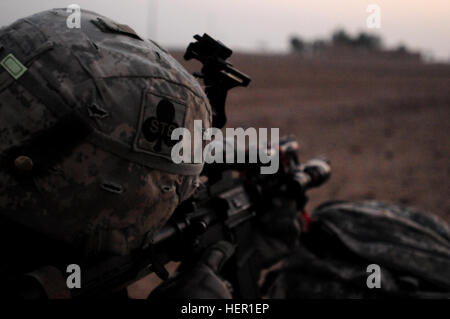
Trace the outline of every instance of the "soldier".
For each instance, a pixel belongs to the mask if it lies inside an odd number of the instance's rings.
[[[67,28],[68,13],[61,8],[32,15],[0,30],[0,240],[2,247],[2,260],[0,264],[0,285],[5,296],[66,298],[71,296],[60,271],[62,261],[87,258],[102,260],[104,256],[127,256],[152,243],[153,236],[168,220],[177,206],[197,189],[203,164],[172,163],[171,156],[173,130],[180,127],[193,131],[194,121],[200,120],[204,129],[212,126],[212,109],[198,82],[165,51],[152,41],[144,40],[129,27],[92,12],[82,11],[81,29]],[[289,258],[282,269],[269,275],[265,287],[271,297],[367,297],[362,265],[377,262],[398,271],[384,273],[390,284],[384,287],[388,293],[404,295],[406,284],[426,293],[412,296],[430,296],[430,281],[440,287],[436,295],[448,294],[449,229],[440,223],[397,207],[358,203],[324,205],[315,212],[312,230],[299,244],[300,228],[296,220],[296,202],[274,193],[273,204],[261,218],[261,234],[257,233],[254,243],[264,265],[269,266],[287,254],[293,246],[297,252]],[[152,293],[151,297],[231,298],[229,287],[218,275],[222,265],[233,253],[233,246],[226,242],[220,242],[206,250],[199,261],[167,281]],[[371,245],[379,240],[382,229],[388,229],[380,244]],[[390,231],[393,224],[403,236]]]
[[[30,272],[46,291],[29,289],[26,297],[45,295],[52,297],[68,297],[67,288],[56,283],[65,282],[54,268],[41,266],[58,264],[62,260],[110,255],[123,256],[129,255],[151,242],[153,236],[167,221],[176,207],[193,193],[199,184],[199,176],[204,164],[176,164],[171,161],[172,131],[180,126],[193,132],[194,120],[200,120],[204,129],[211,127],[212,113],[207,97],[198,82],[162,48],[152,41],[144,40],[129,27],[89,11],[81,11],[81,29],[68,28],[66,22],[68,15],[62,8],[35,14],[0,30],[0,149],[1,159],[0,182],[0,210],[2,243],[6,243],[1,264],[1,278],[14,287],[24,273]],[[207,251],[197,267],[190,274],[189,291],[176,288],[178,297],[232,297],[225,285],[216,275],[224,261],[233,253],[230,243],[222,242]],[[171,289],[166,287],[154,295],[170,294]],[[204,289],[194,289],[192,281],[202,284]]]
[[[33,269],[44,260],[51,261],[63,255],[75,256],[127,255],[138,249],[165,224],[178,204],[190,196],[199,184],[198,177],[203,164],[174,164],[171,160],[171,133],[177,126],[193,130],[193,120],[201,120],[204,128],[211,127],[211,107],[199,83],[163,49],[153,42],[143,39],[130,28],[92,12],[82,11],[82,29],[70,29],[66,26],[67,12],[61,8],[36,14],[18,21],[0,31],[0,147],[1,160],[0,181],[0,205],[2,245],[6,246],[2,259],[1,273],[3,280]],[[45,281],[46,275],[39,274],[39,280]]]

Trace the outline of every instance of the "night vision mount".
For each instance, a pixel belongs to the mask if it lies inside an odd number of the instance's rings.
[[[190,43],[183,58],[188,61],[192,59],[196,59],[203,64],[201,72],[195,72],[194,76],[203,79],[205,86],[205,92],[210,102],[213,113],[213,127],[219,128],[223,128],[227,121],[225,110],[225,106],[227,94],[230,89],[241,86],[246,88],[251,80],[248,76],[244,74],[232,66],[233,65],[226,60],[232,55],[233,51],[219,41],[214,39],[205,33],[203,36],[195,35],[194,38],[198,41]]]

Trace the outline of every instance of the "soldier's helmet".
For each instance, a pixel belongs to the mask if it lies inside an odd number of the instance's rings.
[[[71,13],[62,8],[31,15],[0,30],[0,217],[29,228],[58,241],[66,243],[90,255],[104,252],[123,255],[141,247],[146,238],[160,229],[170,217],[176,206],[195,190],[203,164],[175,164],[171,158],[171,150],[176,142],[170,139],[173,129],[180,127],[193,130],[194,120],[201,120],[204,129],[211,126],[211,107],[199,83],[163,49],[153,42],[142,38],[129,27],[92,12],[81,11],[81,28],[69,28],[67,21]]]

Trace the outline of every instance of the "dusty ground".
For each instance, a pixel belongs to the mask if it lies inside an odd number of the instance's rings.
[[[296,55],[273,56],[243,55],[238,54],[231,59],[235,66],[252,77],[253,81],[249,87],[236,89],[230,94],[228,103],[229,127],[279,127],[282,135],[295,134],[301,144],[301,157],[306,160],[317,155],[324,155],[332,162],[333,176],[329,183],[316,190],[310,191],[310,210],[323,201],[337,199],[377,199],[396,202],[428,211],[450,221],[450,141],[448,133],[450,129],[450,65],[427,65],[412,61],[364,56],[323,58],[306,58]],[[150,287],[160,282],[153,275],[134,285],[130,292],[133,297],[145,296]],[[198,63],[183,63],[191,70],[198,68]],[[174,53],[177,60],[182,61],[181,53]]]
[[[320,189],[311,192],[309,210],[326,199],[378,199],[396,202],[426,210],[450,220],[450,138],[450,65],[428,65],[404,59],[379,58],[361,55],[351,57],[307,58],[297,55],[236,55],[232,58],[233,64],[252,77],[252,82],[248,88],[235,89],[229,96],[228,111],[230,127],[280,127],[280,135],[295,134],[301,144],[301,155],[304,160],[317,155],[324,155],[332,162],[333,174],[331,181]],[[199,66],[194,63],[188,63],[190,70]],[[176,53],[177,60],[182,60],[181,55]]]

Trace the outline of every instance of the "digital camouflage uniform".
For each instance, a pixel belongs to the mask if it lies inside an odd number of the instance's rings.
[[[442,220],[430,214],[413,209],[375,201],[364,202],[332,202],[320,206],[312,214],[313,221],[311,230],[300,239],[301,245],[286,259],[282,268],[268,276],[265,292],[273,298],[381,298],[404,297],[417,298],[450,298],[450,227]],[[373,264],[380,266],[380,288],[368,288],[367,281],[371,272],[367,272],[367,267]]]

